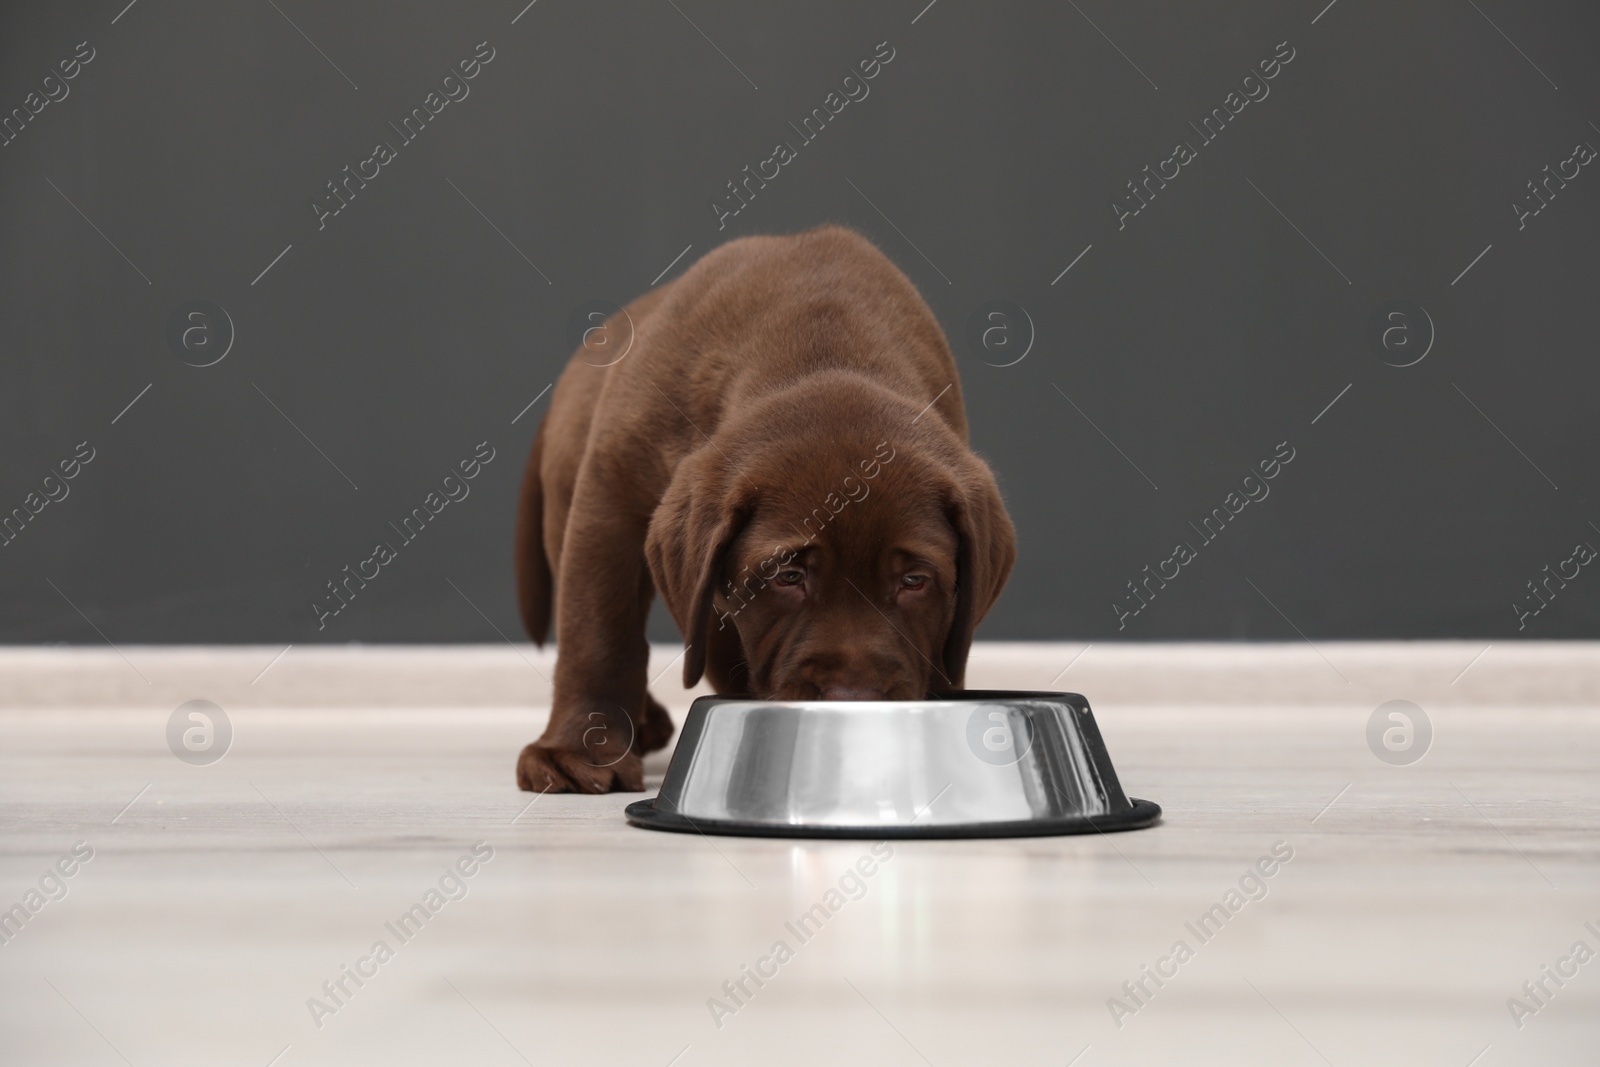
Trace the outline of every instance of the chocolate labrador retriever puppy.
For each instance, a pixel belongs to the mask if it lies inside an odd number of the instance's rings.
[[[831,225],[795,236],[736,239],[705,256],[682,277],[635,300],[605,326],[614,355],[580,347],[559,381],[531,453],[522,488],[516,539],[520,607],[530,637],[543,644],[554,604],[558,644],[552,716],[542,737],[521,752],[516,779],[524,791],[599,793],[643,788],[641,754],[664,747],[674,730],[668,714],[647,692],[646,614],[658,590],[685,638],[684,685],[707,677],[717,692],[771,699],[904,700],[960,688],[974,629],[998,597],[1015,560],[1014,531],[989,468],[970,451],[956,367],[938,322],[907,277],[865,238]]]

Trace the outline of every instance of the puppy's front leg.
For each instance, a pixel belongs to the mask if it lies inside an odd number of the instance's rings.
[[[542,737],[522,751],[517,770],[518,787],[527,791],[600,793],[643,790],[643,764],[634,744],[635,721],[644,715],[649,647],[644,633],[654,589],[642,550],[648,521],[627,513],[616,497],[579,482],[563,545],[557,584],[556,622],[558,650],[551,717]]]

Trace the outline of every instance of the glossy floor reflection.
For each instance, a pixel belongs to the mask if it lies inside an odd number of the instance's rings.
[[[637,795],[532,798],[511,787],[514,755],[541,727],[544,712],[495,705],[480,687],[458,704],[363,707],[361,679],[339,685],[337,653],[284,657],[281,682],[229,690],[217,670],[251,675],[276,652],[126,651],[153,681],[143,699],[70,703],[85,674],[125,667],[101,657],[15,660],[0,717],[0,908],[24,907],[0,926],[0,1061],[9,1064],[679,1064],[1442,1064],[1589,1064],[1600,1041],[1600,960],[1578,959],[1577,942],[1600,952],[1600,717],[1562,695],[1594,686],[1596,653],[1571,645],[1558,670],[1589,674],[1552,682],[1549,661],[1498,648],[1448,695],[1448,678],[1482,646],[1431,646],[1404,664],[1438,664],[1438,683],[1370,682],[1399,663],[1390,646],[1322,647],[1353,681],[1343,684],[1304,648],[1222,649],[1217,671],[1236,671],[1241,703],[1134,700],[1206,660],[1191,646],[1143,649],[1075,667],[1128,792],[1163,804],[1161,826],[1123,835],[994,841],[794,842],[651,833],[626,826],[620,809]],[[225,694],[232,750],[209,767],[180,762],[166,742],[172,694]],[[1366,744],[1374,697],[1417,699],[1432,721],[1431,751],[1409,767],[1383,763]],[[1043,687],[1077,646],[979,651],[977,684]],[[322,670],[330,707],[280,702],[302,670]],[[523,670],[507,649],[493,670]]]

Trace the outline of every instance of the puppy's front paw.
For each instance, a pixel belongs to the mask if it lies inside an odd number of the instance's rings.
[[[525,791],[539,792],[604,794],[611,791],[643,792],[643,765],[639,756],[627,751],[619,758],[610,756],[611,762],[603,762],[582,746],[563,746],[537,742],[526,746],[519,757],[517,769],[518,787]]]

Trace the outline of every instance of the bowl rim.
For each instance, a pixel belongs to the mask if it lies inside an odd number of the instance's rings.
[[[1076,692],[1019,690],[972,690],[968,689],[934,694],[926,698],[914,700],[884,700],[852,701],[824,700],[820,698],[801,700],[781,700],[712,694],[699,696],[692,702],[688,714],[693,714],[698,709],[727,704],[749,704],[790,708],[824,709],[835,706],[849,707],[864,704],[909,708],[931,704],[973,702],[1038,701],[1046,700],[1070,704],[1082,712],[1091,710],[1086,697]]]

